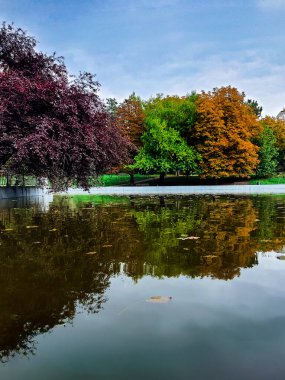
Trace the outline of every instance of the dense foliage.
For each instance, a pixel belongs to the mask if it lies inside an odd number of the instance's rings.
[[[126,161],[128,145],[122,137],[119,131],[111,122],[110,117],[98,95],[99,84],[91,74],[83,73],[77,78],[70,77],[62,60],[54,55],[50,56],[36,51],[36,41],[22,30],[4,24],[0,30],[0,166],[5,172],[26,174],[49,178],[53,185],[54,189],[66,188],[71,181],[76,181],[81,187],[88,187],[88,178],[108,171],[115,164]]]
[[[270,128],[272,130],[275,140],[275,147],[277,148],[278,154],[277,158],[279,169],[284,170],[285,168],[285,121],[274,117],[267,116],[260,120],[262,121],[261,122],[262,126],[266,126]]]
[[[277,166],[278,164],[277,159],[278,155],[278,151],[276,147],[276,139],[273,132],[269,127],[265,125],[263,130],[260,134],[258,142],[260,148],[259,151],[259,164],[256,171],[257,176],[261,177],[265,177],[273,175],[276,173]]]
[[[256,116],[251,109],[244,101],[244,94],[239,93],[238,90],[229,86],[220,88],[207,93],[203,92],[199,96],[197,103],[197,121],[193,129],[192,140],[198,151],[202,155],[203,161],[201,164],[202,176],[215,178],[228,177],[248,177],[254,173],[258,162],[258,147],[253,143],[253,139],[257,137],[261,129]]]
[[[181,136],[186,137],[188,136],[195,123],[197,115],[196,107],[195,103],[198,97],[194,92],[190,95],[180,97],[178,96],[164,96],[160,94],[153,98],[145,102],[145,112],[148,118],[157,118],[166,122],[167,126],[176,130],[180,133]]]
[[[200,156],[193,147],[189,146],[187,142],[187,138],[194,124],[196,116],[196,108],[195,103],[197,96],[194,94],[184,97],[158,95],[144,103],[145,119],[144,121],[146,130],[142,137],[143,145],[135,159],[132,167],[141,171],[148,172],[160,172],[162,181],[166,173],[180,170],[190,172],[198,172],[198,167],[197,162]]]
[[[119,130],[122,135],[129,144],[129,163],[132,164],[133,160],[142,144],[141,137],[145,129],[144,120],[145,120],[145,116],[142,105],[141,99],[133,93],[126,99],[121,103],[117,104],[114,99],[109,98],[107,101],[108,110],[111,114],[114,122],[116,126]],[[130,184],[134,186],[134,170],[129,166],[124,167],[116,165],[113,169],[116,173],[117,172],[123,169],[130,174]]]
[[[263,108],[260,106],[259,105],[257,101],[256,100],[248,99],[245,103],[249,106],[254,114],[258,117],[260,117],[262,113]]]
[[[178,131],[173,128],[167,126],[166,122],[159,119],[147,119],[147,130],[142,137],[143,147],[135,158],[134,168],[149,172],[155,172],[166,173],[172,171],[181,170],[194,171],[198,169],[196,162],[199,156],[194,149],[187,145],[186,141],[181,137]]]
[[[144,131],[144,121],[145,117],[141,101],[135,94],[131,94],[128,98],[123,101],[117,108],[115,113],[116,119],[116,124],[118,128],[129,142],[133,145],[136,151],[141,145],[141,137]]]

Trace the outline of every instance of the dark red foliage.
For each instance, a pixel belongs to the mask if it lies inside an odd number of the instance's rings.
[[[48,56],[35,50],[36,41],[20,29],[16,29],[12,26],[3,24],[0,30],[0,168],[10,173],[34,175],[38,177],[47,177],[52,181],[54,189],[64,189],[73,181],[77,181],[79,186],[88,188],[88,178],[104,173],[114,166],[125,163],[128,156],[128,144],[121,135],[118,129],[114,126],[104,105],[97,94],[99,86],[93,75],[86,73],[80,74],[79,78],[69,77],[63,61],[55,56]]]

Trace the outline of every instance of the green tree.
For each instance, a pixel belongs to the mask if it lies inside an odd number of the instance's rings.
[[[258,144],[260,148],[259,151],[259,159],[260,161],[257,168],[256,173],[258,176],[263,177],[270,176],[276,172],[277,167],[278,163],[277,159],[278,155],[278,150],[276,146],[276,139],[273,132],[271,128],[265,125],[264,128],[260,134]]]
[[[153,119],[149,117],[146,121],[147,130],[142,137],[143,146],[139,153],[135,158],[132,168],[147,172],[160,172],[160,181],[163,182],[165,173],[178,170],[186,170],[192,172],[197,170],[197,161],[200,157],[195,150],[195,149],[187,145],[186,141],[181,136],[179,132],[173,128],[167,126],[167,122],[158,118]]]
[[[285,121],[274,117],[266,116],[259,122],[264,126],[268,126],[273,132],[274,136],[276,140],[276,146],[278,151],[278,155],[277,159],[278,163],[278,168],[284,171],[285,167]]]
[[[254,114],[258,117],[260,117],[263,109],[261,105],[260,107],[258,103],[256,100],[249,99],[244,103],[246,104],[250,107]]]
[[[176,130],[184,137],[186,137],[193,126],[195,122],[196,118],[196,105],[197,95],[194,93],[190,93],[192,94],[181,97],[177,96],[168,96],[164,97],[160,94],[153,98],[152,98],[144,104],[145,109],[145,113],[147,117],[158,118],[166,122],[168,127],[174,128]]]
[[[114,117],[116,113],[118,107],[118,103],[116,99],[114,98],[106,98],[106,106],[107,110],[112,117]]]

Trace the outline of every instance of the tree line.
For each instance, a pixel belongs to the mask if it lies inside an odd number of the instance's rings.
[[[138,149],[133,152],[132,162],[128,167],[131,172],[137,171],[161,173],[162,179],[165,173],[179,171],[189,174],[197,174],[202,178],[248,178],[254,175],[261,177],[270,176],[285,168],[285,121],[269,116],[261,117],[262,107],[255,101],[250,99],[246,100],[245,94],[240,92],[234,87],[229,86],[214,89],[210,92],[192,93],[182,96],[172,96],[159,94],[145,101],[133,94],[115,107],[115,99],[108,99],[107,105],[123,135]]]
[[[4,23],[0,31],[0,170],[8,177],[12,175],[32,175],[39,178],[48,178],[55,190],[67,188],[72,182],[84,188],[90,187],[90,179],[109,172],[126,171],[130,173],[132,181],[135,172],[150,173],[159,173],[162,181],[166,173],[181,171],[187,174],[197,174],[202,178],[225,178],[229,177],[248,178],[254,174],[261,177],[270,176],[278,170],[283,170],[285,165],[285,122],[273,117],[261,117],[262,108],[255,100],[247,99],[244,93],[231,86],[216,88],[209,92],[192,92],[183,96],[157,95],[145,101],[133,93],[119,104],[116,99],[110,98],[103,101],[98,94],[100,85],[93,74],[83,73],[76,77],[69,74],[62,58],[37,51],[37,41],[21,29]]]

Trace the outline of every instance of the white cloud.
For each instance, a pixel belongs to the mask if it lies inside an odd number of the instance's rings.
[[[248,50],[244,51],[241,59],[237,54],[227,59],[223,53],[197,57],[194,54],[190,55],[186,52],[182,52],[178,55],[168,57],[161,64],[140,66],[131,71],[127,63],[128,59],[124,54],[119,55],[114,62],[112,55],[102,54],[94,57],[86,51],[78,49],[63,52],[67,59],[68,68],[75,74],[78,68],[91,71],[98,74],[98,80],[102,85],[100,93],[103,98],[110,97],[115,97],[120,101],[127,97],[133,91],[145,99],[157,93],[184,95],[193,90],[200,92],[202,90],[209,91],[216,87],[231,85],[246,93],[247,97],[257,100],[263,108],[263,113],[275,116],[279,111],[285,107],[285,64],[272,62],[270,55],[265,57],[260,51]],[[135,63],[135,57],[129,57],[130,61]],[[195,49],[198,55],[200,51]]]
[[[230,60],[226,60],[220,56],[215,56],[209,57],[203,62],[199,62],[200,68],[199,72],[195,75],[189,77],[186,83],[181,80],[179,85],[174,86],[177,91],[181,90],[187,86],[187,83],[198,90],[210,90],[214,87],[231,85],[246,93],[247,97],[255,99],[263,106],[264,114],[276,115],[285,105],[285,80],[284,76],[285,70],[285,64],[278,65],[261,58],[257,54],[246,59],[238,59],[234,58]]]
[[[285,0],[257,0],[257,4],[261,9],[268,10],[276,10],[285,9]]]

